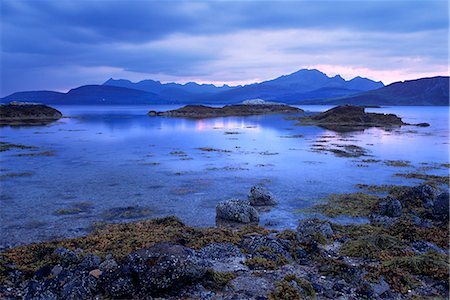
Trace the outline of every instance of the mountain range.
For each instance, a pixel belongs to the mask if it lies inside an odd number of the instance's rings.
[[[386,86],[382,83],[358,76],[350,80],[345,80],[339,75],[331,77],[315,69],[303,69],[288,75],[284,75],[268,81],[240,86],[216,86],[212,84],[201,84],[190,82],[185,84],[173,83],[163,83],[152,80],[144,80],[136,83],[123,79],[109,79],[101,85],[87,85],[72,89],[66,93],[50,91],[40,91],[18,92],[1,99],[1,102],[19,101],[36,102],[47,104],[78,104],[82,105],[121,104],[226,104],[238,103],[245,100],[258,98],[268,101],[274,101],[292,104],[341,104],[346,103],[364,105],[448,105],[449,77],[440,76],[394,83]]]

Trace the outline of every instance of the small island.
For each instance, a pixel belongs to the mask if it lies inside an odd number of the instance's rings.
[[[267,102],[254,104],[251,102],[242,104],[228,105],[221,107],[214,107],[202,105],[187,105],[181,108],[162,112],[151,111],[147,114],[150,116],[165,116],[170,117],[191,118],[195,119],[220,117],[239,116],[264,115],[267,114],[289,114],[302,113],[304,110],[298,108],[283,104]]]
[[[290,118],[300,121],[297,125],[301,126],[304,125],[316,125],[328,129],[338,131],[342,131],[368,128],[373,127],[396,127],[406,125],[413,125],[423,127],[429,127],[428,123],[411,124],[403,122],[401,118],[394,114],[372,113],[365,112],[365,107],[363,106],[341,105],[343,106],[338,106],[313,116],[305,116]]]
[[[8,104],[0,104],[0,125],[44,125],[50,123],[59,119],[62,117],[62,113],[55,109],[46,105],[24,102],[12,102]]]

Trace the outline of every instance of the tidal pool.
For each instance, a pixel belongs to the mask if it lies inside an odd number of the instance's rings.
[[[215,226],[215,205],[219,201],[234,197],[245,198],[252,185],[261,184],[273,192],[279,201],[279,205],[261,215],[261,224],[277,228],[294,228],[298,220],[310,215],[301,211],[317,203],[330,194],[360,191],[354,184],[396,184],[413,185],[422,181],[400,177],[393,174],[413,172],[448,176],[448,168],[441,165],[449,163],[448,138],[449,107],[386,107],[367,111],[396,113],[409,123],[429,122],[431,127],[424,128],[407,126],[390,130],[374,128],[356,132],[340,133],[313,126],[295,126],[296,122],[279,115],[193,120],[145,116],[149,110],[163,110],[177,108],[172,106],[58,106],[59,110],[67,117],[47,126],[19,127],[1,127],[1,142],[38,147],[27,149],[15,148],[1,152],[0,185],[1,248],[56,238],[79,236],[89,231],[96,222],[118,222],[170,215],[176,215],[187,224],[197,226]],[[338,157],[326,148],[352,145],[364,148],[368,156],[354,157]],[[299,106],[309,112],[317,112],[330,108],[325,106]],[[364,219],[340,218],[338,222],[364,222]],[[407,165],[383,162],[388,161],[410,161]]]

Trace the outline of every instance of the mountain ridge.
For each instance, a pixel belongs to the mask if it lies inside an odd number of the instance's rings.
[[[116,79],[110,78],[100,85],[85,85],[70,90],[66,93],[50,91],[30,91],[14,93],[1,99],[2,103],[12,101],[35,102],[47,104],[91,104],[95,105],[112,104],[228,104],[240,103],[245,100],[259,98],[268,101],[282,102],[288,104],[345,104],[368,105],[448,105],[448,76],[441,76],[396,82],[386,86],[380,81],[375,81],[359,76],[346,80],[339,75],[331,77],[316,69],[302,69],[293,73],[277,77],[273,79],[241,86],[233,86],[223,85],[218,87],[213,84],[201,84],[190,82],[182,84],[172,82],[166,83],[149,79],[135,82],[125,79]]]

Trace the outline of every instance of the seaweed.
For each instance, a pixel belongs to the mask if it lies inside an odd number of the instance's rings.
[[[287,275],[281,281],[276,284],[275,290],[268,294],[268,298],[271,300],[280,300],[303,299],[311,299],[316,297],[316,294],[312,285],[309,281],[298,277],[294,275]]]
[[[341,215],[346,215],[356,217],[366,217],[370,215],[370,213],[376,210],[378,205],[381,200],[379,197],[373,195],[362,193],[351,193],[347,194],[333,194],[328,197],[326,202],[305,210],[311,212],[318,212],[323,214],[329,217],[335,217]]]

